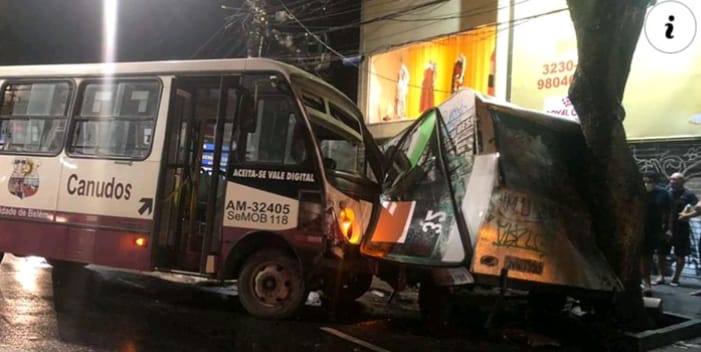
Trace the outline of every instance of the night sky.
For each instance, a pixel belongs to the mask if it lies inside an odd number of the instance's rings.
[[[219,31],[232,11],[220,8],[222,4],[232,7],[239,7],[243,0],[118,0],[117,41],[116,61],[141,61],[179,59],[234,57],[246,57],[245,38],[239,26],[233,26],[225,32]],[[103,38],[103,0],[0,0],[0,65],[78,63],[103,62],[102,46]],[[316,72],[355,101],[357,93],[358,68],[341,65],[340,60],[335,60],[331,66],[323,72]],[[335,32],[330,43],[340,50],[357,49],[358,33],[358,29],[342,32]],[[342,18],[335,17],[328,19],[331,23],[326,24],[324,18],[317,24],[336,25],[345,21],[358,21],[359,10]],[[337,0],[338,6],[357,6],[353,0]],[[291,30],[301,31],[300,27]]]
[[[50,63],[102,62],[102,23],[103,13],[101,0],[0,0],[0,65]],[[224,22],[227,11],[220,8],[222,0],[118,0],[118,32],[116,61],[132,61],[166,59],[189,59],[197,50]],[[206,56],[206,50],[202,54]]]

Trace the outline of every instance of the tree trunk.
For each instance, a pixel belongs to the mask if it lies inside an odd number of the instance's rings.
[[[638,168],[627,145],[623,122],[625,112],[621,104],[633,56],[643,24],[649,0],[567,0],[577,39],[579,61],[569,95],[581,122],[581,127],[591,153],[593,164],[592,172],[589,176],[589,201],[596,241],[624,286],[625,291],[619,295],[614,308],[615,316],[624,327],[637,330],[646,326],[647,322],[640,289],[641,277],[639,262],[642,250],[642,221],[644,214],[645,194]]]

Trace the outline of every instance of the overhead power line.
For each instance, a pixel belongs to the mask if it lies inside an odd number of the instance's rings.
[[[387,14],[366,20],[358,22],[357,24],[349,24],[333,27],[327,30],[321,32],[328,32],[352,28],[390,19],[396,17],[418,10],[437,5],[447,2],[452,0],[435,0],[422,4],[413,6]]]
[[[324,41],[319,38],[318,35],[309,30],[301,21],[299,21],[295,15],[291,13],[287,7],[282,0],[278,0],[279,2],[282,6],[288,13],[291,18],[296,22],[309,34],[317,41],[331,52],[336,55],[340,57],[345,57],[340,53],[334,49]]]
[[[314,1],[304,0],[286,3],[282,0],[278,0],[279,6],[267,6],[265,10],[265,16],[275,15],[275,11],[270,10],[284,11],[293,22],[315,41],[335,56],[330,57],[325,53],[296,55],[292,53],[287,55],[270,55],[280,58],[286,58],[300,63],[318,61],[332,62],[347,59],[347,55],[365,55],[359,51],[346,50],[342,53],[319,36],[347,29],[356,29],[362,26],[382,21],[421,22],[426,22],[411,29],[427,27],[444,20],[458,18],[467,18],[497,11],[505,7],[495,8],[490,5],[480,5],[453,15],[441,16],[422,16],[418,18],[404,18],[410,15],[415,16],[423,10],[434,10],[439,6],[443,5],[452,0],[434,0],[422,4],[404,7],[382,15],[353,23],[348,23],[337,26],[311,26],[303,22],[323,19],[311,13],[305,17],[300,15],[293,8],[300,9],[304,5]],[[227,21],[196,51],[193,57],[197,56],[217,38],[222,36],[234,24],[241,23],[243,32],[260,29],[249,28],[244,24],[252,19],[247,1],[238,8],[229,8],[236,12],[227,17]],[[499,23],[495,22],[487,25],[496,25],[499,32],[536,18],[568,10],[565,8]],[[325,17],[352,11],[360,10],[358,2],[350,1],[332,9]],[[366,8],[371,7],[387,6],[394,1],[376,0],[361,5]],[[288,25],[271,21],[271,25],[280,30],[287,31]],[[386,33],[379,37],[372,37],[376,40],[396,35],[401,32],[397,31],[392,33]],[[222,43],[216,51],[221,51],[224,45],[228,46],[232,43],[227,40]],[[386,80],[396,81],[396,79],[385,77],[374,72],[370,73]],[[532,0],[521,0],[516,2],[516,5],[524,3]],[[475,26],[464,30],[469,31],[483,26]],[[310,28],[323,28],[315,32]],[[359,69],[358,65],[350,63],[355,67]],[[344,45],[346,48],[351,45]]]
[[[570,10],[567,8],[563,8],[534,15],[524,17],[503,22],[496,22],[489,24],[474,26],[465,30],[468,31],[489,26],[495,26],[499,32],[516,26],[534,19],[559,13]],[[327,43],[322,40],[294,17],[293,19],[309,34],[322,45],[328,49],[331,52],[341,59],[347,59],[347,57],[334,49]],[[394,82],[398,82],[396,79],[390,78],[371,71],[368,69],[362,69],[357,65],[353,64],[351,65],[367,73],[374,75],[380,78]],[[421,86],[411,84],[408,86],[415,88],[421,88]],[[434,90],[438,92],[445,92],[450,93],[450,91]],[[283,5],[282,0],[277,0]],[[504,27],[503,25],[511,26],[509,27]]]

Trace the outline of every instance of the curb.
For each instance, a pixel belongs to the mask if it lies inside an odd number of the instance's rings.
[[[648,351],[657,348],[673,344],[678,341],[690,339],[701,336],[701,319],[694,319],[683,315],[667,312],[663,314],[665,320],[671,324],[658,329],[642,331],[638,333],[624,332],[624,339],[629,340],[633,351]]]

